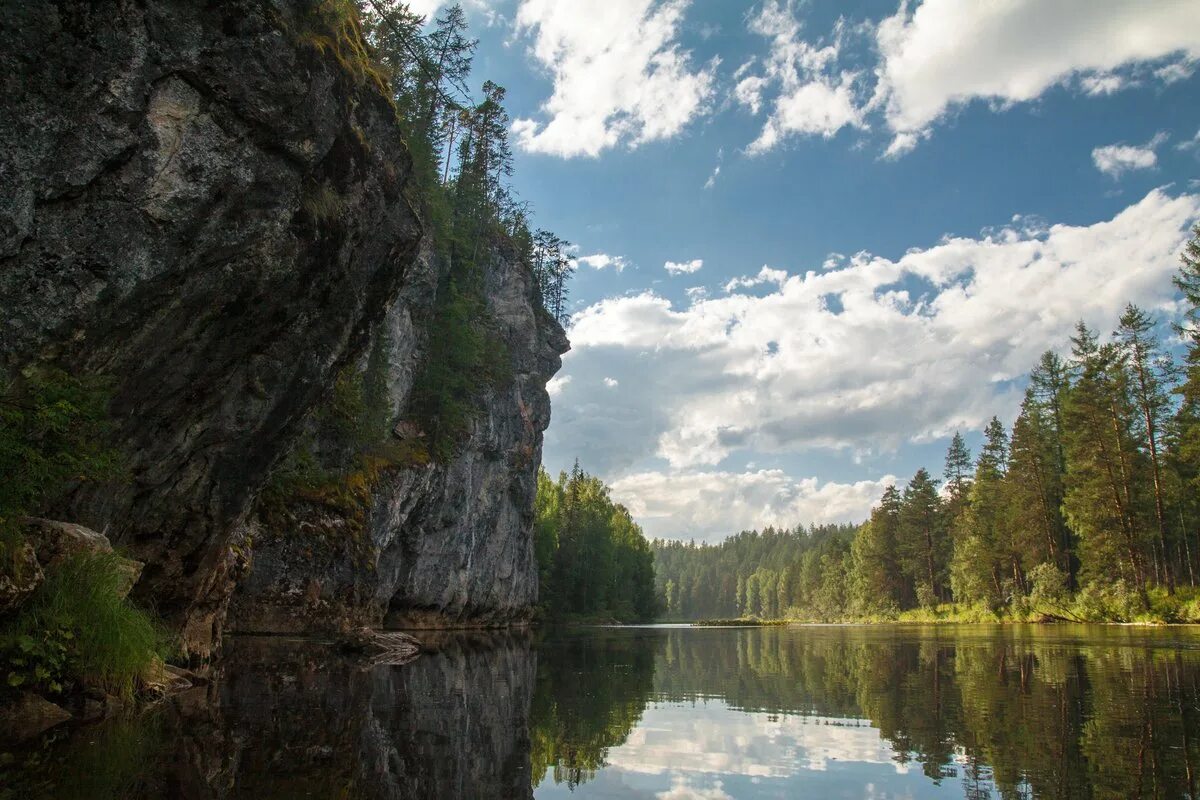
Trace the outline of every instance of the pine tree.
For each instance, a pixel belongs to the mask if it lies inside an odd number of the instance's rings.
[[[920,468],[905,488],[900,509],[900,548],[903,570],[914,583],[917,600],[923,607],[946,600],[945,584],[949,549],[940,500],[937,489],[938,481],[930,476],[926,469]]]
[[[1191,552],[1191,543],[1197,536],[1197,520],[1200,515],[1196,500],[1200,484],[1200,222],[1193,227],[1192,235],[1181,254],[1181,266],[1173,281],[1183,295],[1186,304],[1183,324],[1177,326],[1177,330],[1187,343],[1183,367],[1183,381],[1173,390],[1178,397],[1178,408],[1173,418],[1169,434],[1172,441],[1170,456],[1181,485],[1176,491],[1181,528],[1181,537],[1186,549]],[[1187,560],[1190,580],[1194,583],[1195,577],[1192,565],[1192,555],[1200,556],[1200,552],[1190,553]]]
[[[871,512],[870,520],[859,528],[851,547],[853,570],[852,594],[859,611],[866,614],[883,613],[910,607],[914,598],[911,588],[907,589],[903,581],[898,556],[901,498],[899,492],[894,485],[888,485],[879,503]]]
[[[1129,406],[1119,358],[1111,345],[1100,346],[1096,336],[1081,321],[1072,340],[1073,368],[1077,375],[1064,404],[1064,443],[1067,464],[1063,507],[1067,520],[1079,538],[1081,560],[1085,573],[1094,580],[1109,580],[1112,564],[1119,564],[1119,573],[1144,593],[1145,581],[1144,537],[1136,515]]]
[[[944,474],[947,497],[948,516],[953,521],[964,509],[970,489],[972,468],[971,454],[960,432],[955,432],[945,460]]]
[[[994,416],[985,430],[985,443],[980,453],[966,509],[957,522],[955,529],[952,574],[955,599],[964,602],[988,601],[992,607],[997,607],[1005,600],[1004,575],[1013,558],[1005,517],[1004,480],[1008,457],[1008,440],[1003,425]],[[1020,586],[1024,581],[1017,563],[1012,569],[1015,582]]]
[[[1116,336],[1120,346],[1120,353],[1129,370],[1133,400],[1140,418],[1141,427],[1138,438],[1144,441],[1150,464],[1155,508],[1155,520],[1159,551],[1163,564],[1162,572],[1169,592],[1175,589],[1174,558],[1168,545],[1166,491],[1160,445],[1170,406],[1168,388],[1174,381],[1174,366],[1169,357],[1161,351],[1153,336],[1154,320],[1134,304],[1129,304],[1121,318]]]
[[[1062,474],[1059,468],[1058,439],[1052,421],[1031,386],[1027,391],[1011,435],[1009,465],[1005,480],[1005,496],[1008,507],[1007,518],[1016,552],[1020,552],[1025,572],[1040,563],[1051,563],[1065,575],[1069,573],[1069,554],[1065,549],[1066,539],[1061,511],[1062,499]]]

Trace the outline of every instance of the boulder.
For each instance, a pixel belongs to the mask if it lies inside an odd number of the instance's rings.
[[[15,700],[0,706],[0,741],[18,742],[30,739],[70,719],[72,715],[55,704],[35,694],[24,692],[17,696]]]
[[[114,553],[113,548],[108,538],[103,534],[78,524],[39,518],[26,518],[26,534],[36,553],[36,559],[42,568],[52,568],[72,556],[83,553]],[[123,598],[128,595],[140,577],[144,566],[141,562],[117,556],[118,566],[124,577],[124,581],[118,588],[118,595]]]

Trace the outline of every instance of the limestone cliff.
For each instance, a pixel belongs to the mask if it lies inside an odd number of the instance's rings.
[[[364,505],[350,513],[326,502],[289,497],[282,515],[259,507],[246,525],[248,564],[231,606],[230,628],[242,632],[330,632],[363,625],[410,627],[492,626],[527,621],[537,598],[537,572],[532,543],[533,506],[542,435],[551,413],[545,383],[556,370],[566,343],[561,330],[534,304],[529,270],[508,254],[497,252],[485,267],[485,293],[494,330],[512,363],[512,377],[484,391],[467,440],[448,461],[386,468],[373,481]],[[413,321],[412,298],[401,296],[375,335],[387,342],[387,407],[394,416],[402,416],[411,398],[414,371],[420,365],[423,336]],[[435,258],[418,259],[422,268],[435,268]]]
[[[536,309],[526,266],[498,251],[485,275],[489,312],[513,359],[513,380],[483,397],[469,440],[445,463],[390,469],[371,485],[367,528],[374,562],[353,548],[328,550],[330,578],[313,566],[311,547],[289,539],[297,530],[265,530],[255,504],[281,459],[291,451],[342,372],[361,363],[383,330],[387,332],[389,397],[398,420],[434,329],[428,311],[441,267],[424,232],[410,158],[387,100],[370,81],[306,42],[307,3],[260,0],[224,2],[31,0],[0,7],[0,364],[10,376],[37,364],[112,378],[114,439],[127,461],[129,480],[80,491],[45,513],[99,529],[147,566],[134,592],[166,614],[193,653],[207,653],[220,633],[241,565],[250,564],[244,597],[278,609],[295,584],[317,602],[332,597],[375,621],[389,608],[405,619],[426,611],[447,619],[520,620],[537,593],[529,530],[534,472],[549,411],[544,387],[566,345],[561,329]],[[244,612],[248,627],[271,629],[271,613]]]

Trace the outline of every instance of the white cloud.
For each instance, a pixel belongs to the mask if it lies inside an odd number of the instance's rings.
[[[719,164],[714,167],[712,172],[707,179],[704,185],[704,189],[712,189],[715,185],[716,180],[721,171],[721,165]]]
[[[741,472],[705,471],[641,472],[623,477],[611,484],[614,498],[626,505],[651,537],[711,539],[715,541],[742,529],[830,522],[856,522],[865,519],[887,485],[897,481],[891,474],[878,480],[849,483],[820,482],[817,478],[794,479],[780,469]]]
[[[547,383],[546,389],[548,394],[553,398],[559,396],[567,386],[571,383],[572,379],[570,375],[559,375],[550,379]]]
[[[725,284],[724,289],[726,293],[731,293],[740,288],[750,288],[770,283],[781,287],[789,275],[785,270],[774,269],[764,265],[755,276],[742,276],[734,278]]]
[[[903,1],[897,13],[877,26],[876,40],[881,59],[877,72],[879,80],[872,105],[884,108],[889,127],[903,142],[891,148],[898,153],[916,144],[916,138],[950,110],[979,98],[1003,105],[1035,100],[1049,89],[1080,77],[1085,91],[1115,91],[1114,74],[1119,69],[1163,59],[1200,59],[1200,4],[1192,0],[1157,0],[1148,3],[1125,0],[1009,0],[1005,2],[978,2],[974,0],[926,0],[913,8]],[[1168,80],[1185,68],[1167,64],[1159,79]]]
[[[690,287],[685,290],[687,297],[694,302],[706,298],[708,295],[708,288],[700,285],[695,287]]]
[[[620,272],[628,266],[628,262],[623,256],[612,256],[602,253],[574,257],[574,259],[578,264],[582,264],[597,270],[605,269],[610,267]]]
[[[715,185],[717,179],[721,172],[724,153],[724,149],[719,147],[717,154],[717,162],[704,185],[704,189],[712,189]]]
[[[908,441],[929,441],[962,429],[979,429],[994,413],[1009,418],[1019,402],[1021,378],[1046,348],[1064,349],[1075,321],[1082,318],[1102,332],[1109,330],[1127,301],[1153,309],[1169,306],[1179,249],[1200,212],[1200,194],[1173,196],[1156,189],[1112,219],[1085,226],[1051,225],[1020,220],[976,238],[954,237],[892,259],[859,252],[836,269],[792,273],[768,267],[736,284],[771,287],[766,294],[737,293],[693,301],[681,309],[653,292],[604,300],[574,315],[570,331],[573,350],[565,357],[565,371],[578,379],[560,392],[546,446],[552,457],[579,457],[606,480],[659,468],[652,460],[663,459],[673,474],[719,466],[731,454],[799,453],[808,448],[886,452]],[[605,376],[620,380],[622,392],[601,402],[586,390]]]
[[[1106,174],[1115,178],[1128,171],[1154,168],[1157,164],[1156,148],[1165,142],[1167,138],[1166,134],[1160,132],[1144,145],[1136,146],[1120,144],[1098,147],[1092,150],[1093,161],[1097,169]]]
[[[609,388],[615,388],[619,386],[619,381],[613,378],[609,377],[605,377],[603,380],[604,385]]]
[[[1191,61],[1181,61],[1170,63],[1156,70],[1154,75],[1166,84],[1170,84],[1182,80],[1189,78],[1194,72],[1196,67],[1196,63]]]
[[[688,274],[698,272],[703,266],[703,259],[693,259],[693,260],[682,262],[667,261],[664,265],[665,270],[671,275]]]
[[[750,30],[771,40],[770,52],[764,64],[764,74],[742,77],[735,86],[734,98],[756,115],[763,106],[764,93],[769,87],[775,91],[771,112],[760,134],[747,148],[747,154],[756,155],[771,150],[793,135],[818,135],[829,138],[845,127],[865,127],[862,110],[855,97],[854,84],[858,74],[836,69],[841,47],[841,28],[836,29],[832,43],[813,45],[801,38],[802,27],[791,2],[785,4],[777,0],[767,0],[759,14],[750,19]],[[752,64],[743,66],[748,71]]]
[[[1113,94],[1126,86],[1127,82],[1122,76],[1109,73],[1101,73],[1092,75],[1086,75],[1081,79],[1080,84],[1086,94],[1094,96]]]
[[[541,106],[545,120],[517,119],[512,127],[520,148],[565,157],[594,156],[621,143],[633,146],[678,135],[691,120],[707,111],[717,64],[694,67],[690,53],[678,45],[677,34],[688,0],[610,0],[594,3],[566,3],[559,0],[522,0],[516,15],[517,32],[533,35],[532,55],[553,75],[553,95]]]

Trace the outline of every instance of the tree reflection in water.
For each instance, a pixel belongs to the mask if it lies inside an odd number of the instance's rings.
[[[535,797],[738,798],[782,796],[1028,798],[1195,798],[1200,713],[1200,634],[1188,629],[1010,627],[825,627],[713,629],[659,628],[550,630],[539,633],[451,634],[430,639],[434,651],[405,666],[364,663],[311,644],[273,640],[234,640],[211,685],[137,716],[57,732],[37,745],[10,749],[0,761],[0,800],[15,798],[255,798],[524,798]]]
[[[559,649],[571,655],[540,675],[532,718],[533,774],[548,796],[555,784],[585,781],[608,763],[630,790],[650,785],[659,793],[679,784],[721,786],[728,796],[775,796],[779,786],[802,788],[836,764],[838,789],[853,797],[904,776],[904,790],[918,796],[1080,798],[1195,797],[1200,635],[1188,629],[1034,626],[937,628],[827,627],[613,631],[544,642],[539,652],[544,664]],[[680,728],[676,736],[640,736],[637,727],[653,728],[666,719]],[[923,776],[914,785],[910,765]],[[769,732],[756,740],[755,728]]]

